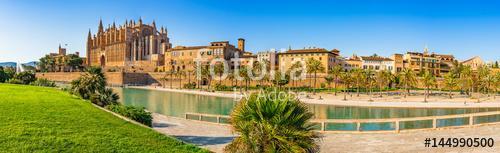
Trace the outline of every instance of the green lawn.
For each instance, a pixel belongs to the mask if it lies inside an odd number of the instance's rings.
[[[209,152],[192,145],[183,143],[173,138],[158,133],[153,130],[136,125],[123,120],[93,106],[88,102],[82,100],[62,91],[52,88],[4,84],[0,84],[0,152]]]

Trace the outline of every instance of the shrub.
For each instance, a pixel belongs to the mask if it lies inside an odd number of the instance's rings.
[[[234,130],[240,136],[235,138],[232,142],[225,147],[225,152],[317,152],[319,147],[315,140],[319,137],[318,133],[314,132],[314,125],[308,121],[313,118],[313,114],[308,109],[307,105],[301,102],[292,95],[280,94],[282,92],[265,92],[263,93],[253,93],[248,99],[244,98],[237,105],[231,114],[231,124]]]
[[[91,102],[102,107],[109,105],[111,105],[118,104],[117,99],[118,101],[119,97],[116,93],[113,93],[112,89],[108,88],[107,88],[102,91],[99,91],[99,92],[95,94],[91,94],[89,99],[90,99]]]
[[[36,80],[35,75],[33,72],[27,71],[23,71],[25,72],[22,72],[15,74],[13,78],[21,81],[23,85],[24,84],[29,84],[34,81]]]
[[[186,89],[192,89],[196,88],[196,83],[194,82],[190,83],[183,84],[185,85],[183,87]]]
[[[56,85],[54,81],[51,81],[47,79],[42,78],[38,78],[37,80],[29,84],[32,85],[37,86],[52,87],[56,87]]]
[[[23,82],[21,80],[17,79],[13,78],[15,79],[11,79],[7,81],[7,83],[14,84],[23,84]]]
[[[126,106],[118,104],[114,104],[112,105],[108,105],[106,108],[109,110],[124,116],[138,122],[151,127],[152,123],[152,117],[150,112],[145,111],[143,107]]]

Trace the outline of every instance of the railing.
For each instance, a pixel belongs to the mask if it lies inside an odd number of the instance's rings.
[[[436,129],[454,127],[467,127],[500,122],[500,111],[495,111],[493,112],[485,112],[466,114],[462,114],[439,116],[418,117],[408,118],[371,119],[315,119],[310,121],[315,125],[316,130],[320,131],[329,132],[350,133],[373,132],[398,132],[403,131],[429,129]],[[221,124],[229,124],[230,117],[226,115],[218,115],[195,113],[185,113],[185,119],[210,122]]]
[[[202,121],[215,123],[222,124],[229,124],[229,121],[230,117],[226,115],[214,115],[210,114],[192,113],[185,113],[185,119],[192,120]]]
[[[311,122],[317,124],[318,130],[322,131],[343,132],[383,132],[399,132],[403,130],[434,129],[452,127],[463,127],[472,126],[491,123],[500,122],[500,111],[496,111],[492,112],[486,112],[466,114],[462,114],[439,116],[418,117],[410,118],[401,118],[379,119],[322,119],[312,120]]]

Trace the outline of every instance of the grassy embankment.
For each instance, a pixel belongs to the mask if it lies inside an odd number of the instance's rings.
[[[153,130],[136,125],[123,120],[111,114],[92,106],[91,103],[80,99],[65,92],[52,88],[4,84],[0,84],[0,152],[116,152],[209,152],[192,145],[183,143],[173,138],[158,133]]]

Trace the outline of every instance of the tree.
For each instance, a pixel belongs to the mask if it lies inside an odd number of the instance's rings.
[[[286,74],[279,73],[275,73],[275,74],[273,79],[276,87],[277,85],[279,90],[280,89],[285,85],[289,83],[290,77],[289,75],[285,73]]]
[[[434,75],[429,71],[425,71],[422,78],[422,82],[426,89],[424,97],[424,102],[427,102],[427,98],[429,97],[429,93],[430,87],[434,86],[436,83],[436,79]]]
[[[290,68],[289,71],[290,69],[290,75],[292,75],[294,79],[292,79],[292,86],[296,87],[296,82],[297,78],[302,79],[300,75],[304,72],[302,63],[298,61],[294,63],[293,63]],[[291,70],[295,70],[296,71],[291,71]]]
[[[314,125],[308,121],[313,118],[313,114],[309,112],[307,106],[296,98],[290,95],[283,97],[271,99],[263,97],[277,97],[275,96],[266,96],[271,92],[259,93],[267,95],[263,96],[256,93],[252,94],[247,100],[243,99],[235,108],[231,114],[231,124],[234,130],[239,136],[234,139],[230,144],[225,147],[225,152],[240,153],[282,152],[318,152],[319,148],[315,140],[319,138],[319,134],[313,131]]]
[[[340,76],[341,80],[345,86],[345,89],[343,90],[344,94],[344,99],[342,100],[347,100],[347,93],[349,92],[349,88],[351,83],[353,80],[351,75],[351,71],[346,71],[348,72],[342,72]]]
[[[333,76],[334,86],[335,89],[334,94],[336,97],[337,93],[337,87],[338,79],[343,69],[340,65],[336,65],[330,69],[329,74]]]
[[[492,89],[492,85],[495,84],[495,76],[492,74],[488,72],[485,77],[484,75],[483,77],[480,81],[481,88],[484,90],[482,91],[487,93],[485,94],[487,94],[489,98],[490,96],[490,90]]]
[[[412,69],[406,68],[400,73],[400,82],[403,86],[405,91],[406,91],[406,94],[404,94],[404,97],[405,99],[410,92],[410,88],[417,84],[417,80],[416,75]]]
[[[7,74],[5,72],[3,67],[1,65],[0,68],[0,83],[4,83],[6,81],[10,79],[11,78],[8,78]]]
[[[375,82],[376,81],[373,76],[374,72],[372,69],[369,69],[365,70],[363,74],[364,76],[367,88],[368,89],[369,101],[372,101],[372,96],[371,96],[373,85]]]
[[[380,97],[382,97],[382,92],[383,88],[385,88],[391,80],[391,75],[390,71],[382,70],[380,70],[380,71],[376,73],[376,81],[379,87]]]
[[[178,76],[179,80],[179,89],[183,88],[182,87],[182,77],[186,75],[184,70],[180,69],[179,69],[176,74]]]
[[[81,58],[77,55],[73,54],[70,54],[66,56],[67,60],[67,64],[70,68],[70,72],[73,72],[73,69],[77,69],[79,70],[82,66],[83,68],[83,59]]]
[[[38,66],[39,66],[40,70],[40,71],[45,72],[53,72],[55,68],[55,60],[52,56],[48,55],[45,56],[41,58],[40,58]]]
[[[84,99],[89,99],[92,94],[97,94],[105,90],[106,82],[105,76],[100,67],[89,67],[84,74],[77,79],[71,82],[71,92],[83,98]]]
[[[445,88],[448,89],[449,93],[449,98],[452,99],[452,92],[451,94],[452,90],[457,86],[457,83],[458,85],[456,77],[454,73],[448,73],[444,76],[444,80]]]
[[[248,89],[250,78],[248,74],[248,68],[247,66],[243,66],[239,69],[239,73],[240,77],[244,80],[240,80],[243,81],[245,85],[244,84],[245,88],[245,91],[248,91]],[[240,90],[241,92],[241,87]]]
[[[215,64],[214,69],[214,73],[218,75],[219,77],[219,84],[222,85],[222,76],[224,73],[224,63],[220,62],[219,62]]]
[[[317,60],[313,58],[309,58],[307,62],[307,72],[309,73],[313,73],[314,75],[314,83],[312,88],[315,89],[316,88],[317,72],[321,73],[325,71],[325,68],[321,62],[322,61]],[[314,89],[314,94],[317,92]]]
[[[473,84],[474,84],[472,68],[469,66],[464,66],[462,70],[460,71],[459,76],[460,80],[460,84],[459,85],[462,90],[466,92],[468,96],[471,96],[473,88]]]
[[[29,71],[23,71],[25,72],[21,72],[14,75],[13,79],[14,79],[18,80],[22,82],[22,84],[30,84],[30,83],[35,81],[36,79],[35,74],[33,72]]]
[[[361,69],[355,68],[354,70],[353,68],[351,73],[353,78],[356,85],[356,89],[357,95],[359,98],[359,94],[360,88],[364,79],[363,70]]]
[[[331,83],[334,81],[334,77],[332,75],[328,75],[324,78],[327,84],[328,84],[328,88],[330,88]]]

